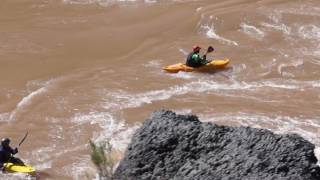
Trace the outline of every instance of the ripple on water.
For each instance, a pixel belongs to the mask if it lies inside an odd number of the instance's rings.
[[[235,41],[228,39],[217,34],[215,30],[213,23],[211,26],[207,25],[201,25],[201,29],[205,31],[205,35],[209,38],[215,39],[223,43],[229,44],[230,45],[239,46],[239,44]]]
[[[252,25],[249,25],[245,23],[241,23],[240,26],[241,27],[243,32],[248,35],[259,40],[261,40],[265,37],[265,33],[260,29]]]

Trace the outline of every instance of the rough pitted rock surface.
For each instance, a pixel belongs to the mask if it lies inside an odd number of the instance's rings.
[[[268,130],[245,127],[236,127],[220,126],[209,123],[200,122],[196,116],[188,115],[177,115],[170,111],[161,110],[156,112],[148,119],[144,122],[142,126],[134,135],[131,143],[128,147],[124,157],[115,172],[115,179],[128,180],[156,179],[161,180],[169,179],[182,180],[257,180],[320,180],[320,168],[316,165],[317,160],[314,154],[314,145],[296,134],[284,135],[275,134]]]

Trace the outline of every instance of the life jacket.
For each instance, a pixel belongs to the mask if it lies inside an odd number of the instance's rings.
[[[189,53],[189,55],[187,57],[186,61],[186,65],[192,67],[196,66],[196,64],[193,59],[192,57],[194,54],[194,52],[193,52]]]
[[[12,151],[11,153],[12,149],[10,148],[6,148],[2,146],[0,146],[0,163],[4,163],[9,161],[11,157]]]
[[[203,65],[203,63],[202,65],[199,61],[198,63],[194,58],[193,60],[193,55],[197,53],[191,52],[187,57],[186,65],[190,67],[199,67]]]

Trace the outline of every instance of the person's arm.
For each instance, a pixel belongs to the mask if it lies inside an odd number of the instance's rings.
[[[14,150],[14,154],[18,153],[18,149],[17,146]]]
[[[10,153],[14,155],[14,154],[18,153],[18,149],[17,148],[13,149],[10,147],[9,148]]]
[[[206,54],[204,55],[203,56],[201,60],[201,64],[205,65],[206,64],[209,62],[206,60]]]
[[[198,54],[196,54],[196,59],[197,63],[199,63],[203,65],[205,65],[209,62],[206,60],[206,55],[203,55],[202,59],[201,56]]]

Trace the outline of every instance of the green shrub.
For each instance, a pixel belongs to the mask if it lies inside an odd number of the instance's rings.
[[[112,146],[109,140],[96,144],[91,140],[90,139],[91,155],[91,159],[92,161],[95,165],[98,171],[99,175],[99,179],[110,180],[114,179],[113,178],[114,161],[111,154],[112,152]]]

